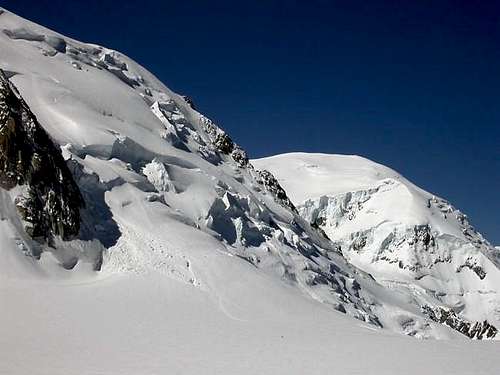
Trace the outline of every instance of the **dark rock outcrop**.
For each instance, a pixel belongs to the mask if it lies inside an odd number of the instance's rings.
[[[249,159],[245,151],[237,145],[236,144],[231,154],[232,157],[235,162],[241,167],[248,167],[252,168],[250,162],[249,164]]]
[[[413,227],[413,234],[409,240],[408,239],[408,244],[412,246],[416,249],[420,248],[427,251],[431,247],[435,247],[435,240],[432,234],[431,229],[429,225],[418,225]]]
[[[498,329],[487,321],[481,322],[470,322],[464,319],[451,310],[440,307],[434,308],[427,306],[423,306],[422,311],[432,320],[441,324],[443,324],[455,330],[472,339],[476,339],[480,340],[485,339],[492,339],[498,334]]]
[[[229,154],[233,151],[234,147],[234,144],[230,137],[225,133],[220,132],[222,133],[217,134],[214,141],[214,145],[217,149],[220,152],[224,154]]]
[[[469,257],[469,258],[466,259],[465,263],[461,265],[457,268],[457,272],[461,272],[464,268],[467,268],[474,272],[481,280],[485,279],[487,275],[486,271],[479,265],[475,263],[473,259]]]
[[[196,110],[196,109],[195,105],[193,101],[189,96],[185,95],[182,96],[182,97],[186,103],[191,107],[189,108]]]
[[[203,116],[200,118],[200,122],[204,129],[207,133],[210,138],[212,144],[217,152],[226,155],[230,155],[235,162],[242,168],[248,167],[252,168],[247,155],[243,149],[233,142],[233,140],[211,120]]]
[[[271,172],[265,170],[257,171],[258,175],[257,182],[265,187],[266,190],[272,193],[276,201],[292,210],[295,213],[297,213],[297,209],[288,197],[285,190],[281,186],[278,181]]]
[[[21,217],[25,223],[25,230],[33,239],[52,245],[54,236],[59,236],[64,240],[69,240],[78,235],[80,227],[80,209],[85,203],[60,151],[54,144],[18,92],[0,69],[0,187],[9,191],[17,186],[23,186],[24,193],[15,198],[15,202]]]

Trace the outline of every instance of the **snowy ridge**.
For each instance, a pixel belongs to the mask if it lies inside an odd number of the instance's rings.
[[[388,365],[385,348],[390,348],[402,360],[395,370],[405,369],[418,342],[393,333],[402,333],[422,338],[456,339],[457,347],[445,342],[438,347],[456,363],[441,362],[435,353],[438,344],[421,347],[429,367],[448,374],[461,369],[486,372],[499,363],[491,354],[496,352],[495,343],[467,344],[464,336],[437,319],[422,310],[421,299],[432,309],[444,305],[438,296],[427,295],[424,287],[408,283],[377,281],[368,273],[347,261],[340,248],[296,212],[294,193],[270,173],[255,170],[244,152],[219,126],[195,110],[191,101],[169,90],[144,68],[117,51],[72,40],[5,11],[0,13],[0,66],[61,152],[84,200],[79,233],[73,238],[56,237],[52,246],[43,245],[39,259],[29,256],[38,242],[16,224],[19,214],[14,204],[18,190],[0,189],[0,301],[8,301],[0,311],[0,350],[9,360],[0,362],[0,373],[68,374],[73,372],[119,374],[154,374],[165,370],[182,373],[322,373],[331,369],[336,353],[343,354],[341,367],[347,373],[378,368],[383,374],[396,371]],[[77,259],[69,265],[60,262],[68,252]],[[362,364],[352,355],[360,349],[367,356]],[[87,255],[102,253],[102,264]],[[463,353],[472,353],[478,360],[466,360]]]
[[[302,217],[325,232],[326,236],[341,246],[343,255],[353,264],[373,275],[381,283],[390,287],[394,285],[412,290],[416,288],[415,300],[425,311],[430,303],[426,297],[431,296],[439,301],[439,307],[449,309],[465,319],[474,322],[487,321],[499,327],[500,303],[499,289],[500,273],[495,249],[471,226],[466,216],[446,201],[420,189],[394,171],[363,158],[352,156],[295,153],[282,155],[254,161],[257,167],[266,168],[273,172],[290,194]],[[300,181],[307,181],[307,187]]]
[[[380,327],[392,326],[392,318],[387,317],[386,309],[405,311],[413,320],[421,319],[412,307],[408,312],[405,301],[373,294],[383,290],[370,277],[348,264],[335,246],[321,236],[293,212],[293,207],[286,194],[271,174],[254,170],[243,151],[212,121],[197,112],[184,97],[173,93],[147,71],[125,56],[112,50],[71,40],[5,12],[1,17],[0,44],[3,52],[0,64],[54,140],[62,146],[64,155],[86,203],[86,208],[82,215],[82,230],[78,239],[47,250],[55,254],[62,253],[76,241],[84,254],[89,251],[104,251],[102,272],[115,274],[125,271],[136,273],[161,272],[194,285],[208,285],[207,281],[192,272],[199,267],[190,258],[174,233],[167,230],[158,235],[151,232],[158,222],[179,222],[189,227],[193,234],[201,231],[215,238],[221,251],[253,265],[261,270],[297,287],[305,293],[337,310]],[[441,337],[444,333],[432,323],[422,321],[423,335]],[[160,215],[157,222],[151,218]]]

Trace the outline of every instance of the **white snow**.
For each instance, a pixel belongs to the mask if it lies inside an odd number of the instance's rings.
[[[262,275],[252,266],[212,251],[203,264],[204,269],[212,268],[217,290],[209,293],[190,285],[157,275],[131,275],[107,277],[98,281],[74,276],[77,280],[39,280],[35,283],[20,281],[0,286],[0,300],[10,302],[2,308],[0,373],[49,375],[58,374],[140,374],[149,375],[161,373],[192,374],[320,374],[334,371],[343,374],[495,374],[500,364],[497,342],[437,341],[419,341],[408,337],[391,335],[354,321],[304,297],[294,289],[280,285]]]
[[[443,304],[451,308],[459,309],[464,316],[472,320],[494,322],[497,326],[500,321],[500,274],[498,259],[493,248],[469,223],[465,215],[442,199],[422,190],[393,170],[358,156],[296,153],[290,153],[252,161],[257,168],[266,169],[275,174],[305,219],[312,222],[320,218],[325,221],[320,225],[330,239],[338,242],[342,248],[344,256],[361,269],[371,273],[377,280],[387,286],[409,288],[421,305],[431,295],[436,295]],[[487,275],[482,279],[472,271],[472,267],[479,267]],[[433,238],[428,246],[420,242],[427,232]],[[415,233],[416,227],[421,233]]]
[[[0,191],[0,374],[107,374],[320,374],[330,372],[345,374],[423,374],[495,374],[500,365],[498,342],[473,342],[449,328],[427,320],[414,302],[415,292],[395,286],[388,288],[347,262],[332,243],[318,235],[260,185],[252,168],[245,168],[213,147],[213,137],[223,132],[133,60],[113,50],[72,40],[7,12],[0,12],[0,68],[5,70],[48,133],[59,144],[87,201],[86,224],[92,227],[94,238],[56,243],[57,250],[45,248],[40,261],[25,255],[25,250],[37,245],[25,234],[12,202],[15,191]],[[63,269],[55,255],[69,249],[73,252],[100,251],[105,248],[102,269],[96,272],[83,258],[72,271]],[[367,188],[378,173],[397,178],[382,166],[378,172],[367,170],[358,177]],[[347,178],[328,193],[352,191],[355,184]],[[411,325],[416,336],[449,340],[418,340],[398,334]],[[294,202],[300,191],[289,191]],[[386,329],[376,328],[378,320]]]

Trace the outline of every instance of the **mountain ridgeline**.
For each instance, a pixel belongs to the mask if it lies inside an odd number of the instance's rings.
[[[256,166],[270,169],[290,195],[300,215],[313,226],[324,232],[326,237],[341,247],[343,256],[353,264],[369,273],[379,282],[390,288],[404,288],[412,291],[414,301],[429,319],[448,326],[471,338],[477,339],[492,338],[496,336],[500,310],[499,291],[499,253],[470,223],[468,217],[445,200],[422,190],[393,170],[363,158],[354,156],[292,153],[253,161]],[[406,327],[411,335],[413,328],[411,324]]]
[[[220,274],[231,271],[230,261],[247,268],[247,275],[264,274],[277,285],[288,286],[331,311],[354,317],[375,329],[385,329],[419,338],[455,338],[462,334],[475,339],[495,338],[499,318],[498,287],[500,279],[495,252],[458,211],[406,184],[397,176],[356,187],[356,178],[368,178],[372,170],[354,162],[349,176],[333,177],[333,186],[351,185],[339,194],[312,191],[325,183],[313,179],[330,175],[309,161],[310,169],[293,171],[293,182],[275,164],[248,160],[247,154],[214,122],[198,112],[190,99],[172,92],[152,74],[125,55],[111,49],[75,41],[4,11],[0,16],[0,48],[2,52],[0,82],[0,180],[1,204],[0,240],[8,244],[3,251],[20,252],[39,258],[53,254],[65,269],[90,262],[105,275],[158,274],[214,295],[222,311]],[[34,267],[43,267],[45,258]],[[288,168],[295,162],[284,160]],[[99,272],[91,275],[98,281]]]

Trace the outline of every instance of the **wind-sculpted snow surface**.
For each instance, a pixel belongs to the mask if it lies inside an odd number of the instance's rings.
[[[292,192],[292,198],[303,218],[324,231],[327,236],[341,247],[343,255],[353,264],[374,276],[377,281],[393,289],[407,289],[413,296],[414,302],[431,319],[445,324],[472,338],[490,338],[495,336],[500,322],[500,271],[495,249],[472,226],[466,216],[446,201],[421,190],[392,170],[365,159],[353,156],[310,154],[297,153],[278,156],[255,161],[256,166],[270,169],[287,190]],[[457,315],[453,319],[441,318],[452,314]],[[489,334],[482,334],[482,325]],[[443,314],[432,311],[445,311],[450,313]]]
[[[255,170],[244,151],[218,125],[195,110],[192,101],[169,90],[149,72],[121,53],[99,46],[77,42],[4,11],[0,17],[0,65],[54,143],[58,145],[86,206],[80,210],[80,230],[76,238],[55,238],[51,251],[42,253],[38,261],[22,249],[31,246],[10,193],[0,189],[0,239],[2,243],[0,261],[0,299],[7,302],[0,312],[0,352],[9,358],[0,362],[0,372],[10,373],[86,373],[136,373],[183,372],[168,358],[177,358],[189,369],[185,373],[254,373],[255,367],[264,373],[291,372],[320,373],[341,362],[317,343],[327,340],[332,347],[346,340],[335,337],[339,327],[353,351],[366,334],[394,337],[382,328],[425,338],[462,338],[459,334],[427,315],[413,301],[415,291],[397,287],[392,290],[345,260],[340,247],[326,238],[320,230],[299,215],[288,195],[272,173]],[[313,351],[299,366],[285,363],[291,354],[304,350],[301,340]],[[275,339],[265,336],[288,326],[295,326]],[[252,354],[248,362],[240,361],[239,351]],[[228,357],[226,367],[216,366],[218,358]],[[212,355],[208,364],[198,356],[206,352]],[[429,306],[437,306],[437,297],[428,297]],[[371,360],[386,370],[378,355]],[[271,357],[280,342],[286,347]],[[399,340],[391,346],[402,353]],[[449,349],[458,359],[463,352]],[[29,287],[37,291],[33,295],[24,293]],[[261,344],[269,342],[273,346],[261,350]],[[322,362],[312,361],[320,353]],[[32,305],[40,310],[34,317]],[[227,337],[230,343],[217,343]],[[50,362],[62,358],[57,366]],[[175,357],[167,356],[170,347]],[[487,371],[490,365],[479,363]]]

